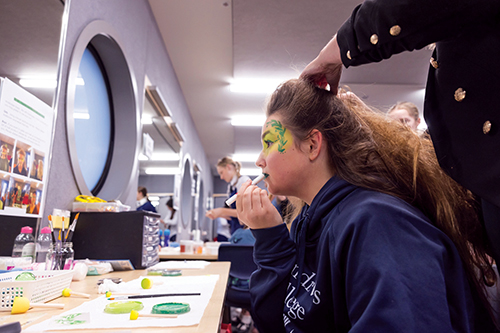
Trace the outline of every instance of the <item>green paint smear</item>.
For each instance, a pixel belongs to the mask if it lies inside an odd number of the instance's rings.
[[[86,322],[85,320],[76,320],[75,318],[81,315],[83,313],[74,313],[76,314],[72,314],[59,318],[61,319],[56,320],[57,323],[64,325],[75,325],[82,324]]]

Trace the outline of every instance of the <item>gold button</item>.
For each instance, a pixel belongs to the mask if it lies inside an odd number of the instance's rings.
[[[466,95],[466,91],[461,88],[459,88],[455,91],[454,96],[455,100],[459,102],[463,101],[464,100]]]
[[[349,49],[346,54],[346,55],[348,59],[352,60],[351,55]]]
[[[488,134],[491,130],[492,125],[490,121],[486,121],[483,125],[483,132],[484,134]]]
[[[370,38],[370,42],[375,45],[376,44],[378,43],[378,36],[375,34],[373,34]]]
[[[399,25],[395,25],[390,28],[390,34],[393,36],[397,36],[399,35],[401,31],[401,27]]]
[[[437,61],[432,57],[430,59],[430,64],[431,64],[433,68],[437,69],[439,66]]]

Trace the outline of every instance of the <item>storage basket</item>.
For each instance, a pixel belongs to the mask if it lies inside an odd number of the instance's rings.
[[[15,281],[16,276],[23,271],[18,271],[0,274],[0,311],[11,311],[15,296],[22,296],[30,300],[30,303],[43,303],[54,299],[62,295],[63,289],[69,287],[71,283],[74,271],[72,270],[62,270],[60,271],[33,271],[32,273],[36,276],[36,280],[30,281]]]

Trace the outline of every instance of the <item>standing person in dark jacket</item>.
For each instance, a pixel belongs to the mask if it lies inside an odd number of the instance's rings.
[[[342,26],[334,37],[304,70],[301,76],[325,88],[327,82],[333,92],[337,90],[342,68],[380,61],[398,53],[422,48],[432,43],[436,46],[430,61],[424,108],[424,115],[441,167],[454,179],[481,198],[484,219],[493,256],[500,263],[500,159],[495,152],[500,151],[500,114],[496,97],[500,88],[500,0],[400,0],[396,1],[378,0],[369,0],[356,7],[351,16]]]
[[[261,332],[419,332],[495,332],[494,325],[486,309],[490,309],[484,289],[486,281],[494,283],[496,276],[482,243],[484,232],[478,219],[471,194],[446,175],[439,166],[430,142],[399,122],[388,122],[385,116],[374,112],[346,93],[341,101],[335,94],[316,87],[305,81],[291,80],[281,85],[273,94],[267,108],[267,119],[262,129],[263,149],[256,164],[268,175],[265,181],[270,194],[298,197],[306,204],[292,225],[290,234],[266,192],[247,182],[240,189],[237,202],[238,217],[251,228],[256,240],[254,254],[258,269],[251,277],[252,316]]]

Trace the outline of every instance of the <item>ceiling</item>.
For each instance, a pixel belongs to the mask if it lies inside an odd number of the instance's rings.
[[[231,117],[238,115],[263,115],[267,94],[249,94],[230,92],[229,85],[230,81],[251,78],[273,78],[281,80],[298,77],[302,69],[313,59],[346,19],[360,0],[318,0],[314,2],[299,0],[149,0],[152,9],[210,164],[215,175],[216,171],[214,166],[219,158],[237,153],[252,153],[256,155],[261,149],[260,136],[260,127],[233,127],[230,123]],[[0,41],[0,75],[17,80],[34,72],[44,76],[56,76],[58,50],[63,4],[61,0],[37,0],[36,4],[31,0],[0,0],[0,30],[2,34]],[[423,94],[431,50],[421,50],[397,55],[384,62],[344,70],[341,83],[346,84],[369,104],[384,110],[398,101],[407,100],[414,102],[422,110]],[[53,90],[38,90],[27,88],[48,104],[52,104]],[[155,148],[168,147],[151,129],[151,135],[155,140]],[[255,168],[254,162],[243,162],[243,168]],[[156,162],[155,166],[161,166],[168,162]],[[40,41],[35,47],[32,41]],[[22,12],[23,20],[18,19]]]
[[[152,9],[210,164],[214,166],[219,158],[237,153],[257,153],[261,150],[260,127],[234,127],[229,123],[233,115],[263,115],[267,94],[249,94],[230,92],[229,85],[230,81],[251,78],[276,78],[282,80],[298,77],[301,71],[319,52],[348,17],[360,0],[319,0],[314,2],[298,0],[149,0]],[[396,102],[406,100],[414,102],[421,111],[423,104],[423,89],[425,85],[431,51],[426,49],[418,51],[402,53],[382,62],[344,70],[340,84],[346,84],[368,104],[385,111]],[[243,162],[243,168],[255,167],[253,162]],[[216,175],[215,167],[211,168]]]

